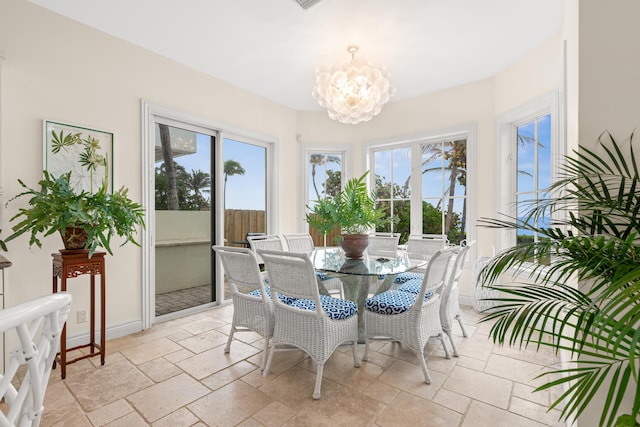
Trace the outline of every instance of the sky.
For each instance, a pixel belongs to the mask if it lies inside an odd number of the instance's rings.
[[[244,175],[233,175],[228,177],[226,188],[226,209],[265,210],[266,206],[266,151],[265,147],[260,146],[225,138],[223,142],[223,155],[224,161],[232,159],[238,162],[246,170]],[[186,169],[189,173],[194,170],[200,170],[207,173],[211,173],[211,137],[207,135],[196,133],[196,153],[177,156],[174,160]],[[210,193],[202,193],[206,198],[210,198]],[[163,163],[161,159],[158,163]]]
[[[224,161],[231,160],[237,161],[245,170],[245,175],[233,175],[228,177],[226,187],[226,198],[225,209],[234,209],[266,210],[266,148],[261,146],[253,145],[225,138],[223,147],[224,155]]]

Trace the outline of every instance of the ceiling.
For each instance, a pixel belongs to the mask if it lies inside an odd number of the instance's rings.
[[[353,43],[360,47],[359,54],[388,69],[397,92],[390,102],[398,101],[494,76],[560,31],[562,23],[563,2],[559,0],[322,0],[306,10],[293,0],[30,0],[36,4],[157,53],[296,110],[321,110],[311,95],[316,70],[349,58],[346,47]]]

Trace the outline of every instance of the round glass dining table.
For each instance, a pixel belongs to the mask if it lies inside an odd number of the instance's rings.
[[[375,294],[389,290],[398,274],[423,268],[427,265],[428,259],[410,259],[406,252],[400,251],[396,256],[382,257],[369,257],[366,253],[362,259],[350,259],[346,258],[343,250],[338,247],[328,247],[326,248],[316,248],[309,256],[316,270],[325,274],[330,277],[338,277],[342,282],[346,299],[356,302],[358,307],[359,342],[364,342],[364,318],[363,313],[365,301],[370,292]],[[318,279],[318,281],[321,293],[329,294]]]

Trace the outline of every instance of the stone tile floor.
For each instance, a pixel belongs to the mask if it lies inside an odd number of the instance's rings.
[[[430,385],[425,384],[414,353],[398,343],[374,341],[369,361],[354,369],[349,348],[340,348],[325,365],[321,400],[316,401],[311,398],[315,376],[315,363],[300,351],[277,353],[268,379],[262,376],[260,370],[262,339],[254,333],[237,333],[229,354],[223,352],[232,317],[233,305],[227,305],[157,324],[149,330],[107,342],[107,360],[103,367],[95,357],[67,366],[67,379],[60,379],[58,370],[53,370],[46,396],[43,426],[150,426],[162,427],[191,426],[396,426],[496,427],[559,426],[557,410],[547,413],[547,406],[553,396],[548,391],[531,393],[537,381],[532,379],[555,360],[549,351],[536,353],[502,348],[488,340],[489,325],[476,323],[480,316],[471,309],[466,308],[463,315],[470,337],[464,338],[455,326],[454,333],[461,357],[446,359],[437,339],[431,339],[425,350],[433,381]]]

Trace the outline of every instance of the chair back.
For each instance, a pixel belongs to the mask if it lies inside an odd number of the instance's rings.
[[[270,302],[267,293],[265,292],[264,285],[256,256],[252,251],[246,248],[242,248],[225,246],[213,246],[213,249],[220,258],[226,278],[233,293],[241,293],[238,289],[238,285],[254,289],[260,288],[263,301]]]
[[[12,331],[17,334],[18,348],[10,352],[6,372],[0,376],[0,397],[5,407],[0,414],[0,426],[39,426],[43,409],[43,402],[55,356],[59,350],[61,333],[72,303],[72,294],[61,292],[41,297],[0,311],[0,331],[13,341]],[[26,364],[26,373],[20,368]]]
[[[311,253],[315,248],[313,240],[310,234],[306,233],[300,233],[296,234],[285,234],[284,237],[290,251],[296,253]]]
[[[263,259],[269,279],[273,299],[278,305],[283,303],[273,295],[274,291],[282,295],[295,298],[312,300],[316,303],[316,307],[320,307],[320,303],[319,290],[314,267],[307,254],[279,251],[258,250],[259,255]]]
[[[440,309],[442,323],[444,328],[450,328],[451,316],[449,316],[449,300],[452,298],[458,298],[458,294],[457,290],[464,265],[465,260],[470,249],[475,244],[475,240],[468,244],[451,248],[455,255],[451,259],[446,281],[442,293],[442,299]]]
[[[426,268],[421,288],[415,303],[411,308],[421,309],[426,292],[430,291],[435,295],[441,296],[449,268],[450,261],[456,250],[455,248],[449,248],[441,251],[437,251],[432,255]]]
[[[407,253],[410,258],[421,259],[427,259],[434,255],[438,251],[445,249],[447,241],[446,235],[410,235],[407,244]]]
[[[376,257],[397,258],[398,252],[398,246],[400,234],[384,233],[371,233],[368,238],[369,243],[367,249],[367,254],[371,257]]]
[[[466,258],[471,248],[475,245],[475,240],[465,244],[464,241],[461,245],[460,249],[457,255],[455,263],[450,275],[450,280],[452,287],[457,287],[461,276]]]
[[[247,236],[247,240],[251,249],[256,255],[258,263],[262,264],[263,262],[261,258],[258,254],[258,250],[262,250],[283,251],[284,249],[280,236],[276,235],[259,235],[255,236]]]

